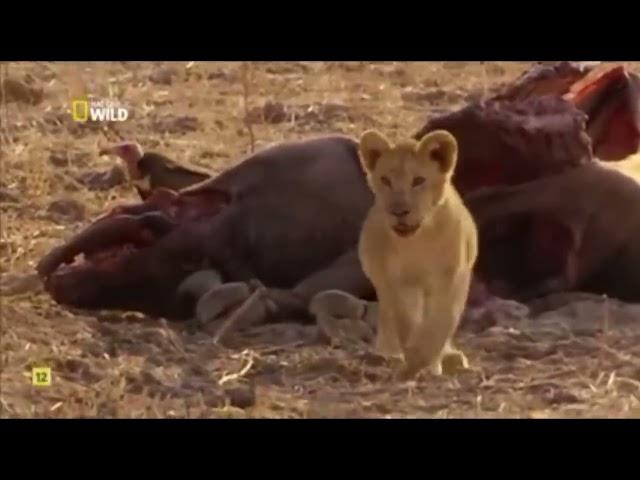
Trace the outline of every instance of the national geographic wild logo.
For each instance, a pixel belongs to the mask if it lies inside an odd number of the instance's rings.
[[[109,99],[99,99],[85,98],[72,101],[71,112],[73,120],[77,122],[85,122],[89,121],[98,122],[122,122],[127,120],[129,116],[129,109],[117,100]]]

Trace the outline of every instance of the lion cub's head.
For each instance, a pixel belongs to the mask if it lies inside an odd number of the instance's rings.
[[[429,133],[418,142],[409,139],[393,146],[380,132],[370,130],[364,133],[360,140],[360,157],[371,188],[375,195],[376,202],[386,213],[392,229],[400,236],[409,236],[416,232],[424,222],[428,222],[430,216],[445,199],[446,186],[451,182],[451,178],[457,162],[458,148],[456,139],[447,131],[439,130]]]

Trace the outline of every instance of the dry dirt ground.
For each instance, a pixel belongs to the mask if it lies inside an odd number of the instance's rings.
[[[416,131],[429,113],[480,97],[529,67],[524,63],[255,63],[245,68],[239,63],[122,63],[14,63],[3,66],[5,77],[21,82],[0,94],[2,127],[0,197],[2,224],[0,251],[2,266],[0,413],[2,417],[621,417],[640,417],[640,307],[588,295],[560,295],[527,307],[505,301],[477,313],[459,335],[459,343],[471,360],[472,370],[452,377],[434,378],[426,375],[412,383],[393,383],[390,369],[361,347],[327,343],[316,327],[282,323],[253,329],[235,337],[226,347],[216,347],[205,332],[189,333],[183,327],[129,313],[72,311],[52,303],[31,273],[39,257],[112,204],[137,198],[109,158],[98,157],[99,146],[120,139],[133,139],[180,160],[218,172],[234,164],[253,147],[245,120],[251,119],[256,149],[281,140],[331,132],[358,134],[365,128],[378,127],[401,137]],[[101,98],[116,97],[129,107],[131,117],[124,123],[79,124],[70,119],[70,101],[89,93]],[[48,365],[53,372],[51,387],[31,386],[31,367]]]

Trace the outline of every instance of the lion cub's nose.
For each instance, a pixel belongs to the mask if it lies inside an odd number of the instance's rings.
[[[390,213],[394,216],[400,219],[404,218],[405,217],[411,212],[405,207],[399,206],[401,207],[393,207],[390,209]]]

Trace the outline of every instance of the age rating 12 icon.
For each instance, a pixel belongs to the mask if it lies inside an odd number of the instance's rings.
[[[33,367],[32,370],[32,384],[35,386],[51,386],[51,367]]]

